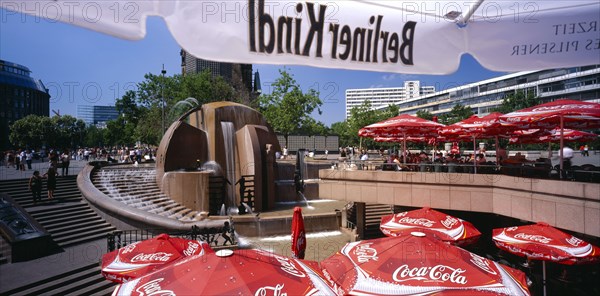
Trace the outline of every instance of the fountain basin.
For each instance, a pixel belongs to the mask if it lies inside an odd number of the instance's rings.
[[[131,206],[124,202],[115,199],[99,189],[92,181],[92,174],[97,170],[104,168],[120,167],[111,165],[102,167],[98,166],[86,165],[81,171],[77,178],[78,187],[86,201],[93,207],[96,212],[113,225],[121,229],[128,229],[132,228],[166,230],[188,231],[194,226],[202,228],[220,228],[227,219],[220,218],[212,219],[213,218],[204,219],[205,216],[199,212],[188,209],[163,196],[157,195],[153,198],[150,196],[154,189],[159,192],[158,188],[150,188],[143,185],[142,191],[138,193],[140,197],[129,202],[135,206]],[[138,179],[122,180],[125,183],[133,184],[144,181]],[[174,209],[185,211],[185,215],[181,214],[177,216]],[[144,173],[143,168],[135,168],[132,172],[140,170],[143,175]],[[122,167],[133,168],[132,166],[119,166]],[[152,208],[147,209],[146,203]],[[151,180],[154,174],[149,174]]]
[[[238,234],[245,237],[264,237],[282,235],[290,235],[291,231],[291,223],[292,219],[291,215],[281,216],[256,217],[255,215],[244,215],[242,216],[232,216],[235,229]],[[303,214],[305,230],[306,233],[339,230],[341,223],[341,212],[325,213],[318,213],[312,214],[307,211]]]

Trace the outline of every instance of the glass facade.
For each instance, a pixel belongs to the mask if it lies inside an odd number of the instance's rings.
[[[50,96],[48,91],[40,80],[33,79],[30,75],[31,71],[27,67],[6,61],[0,59],[0,149],[4,150],[11,147],[8,137],[10,132],[9,127],[13,122],[26,116],[32,114],[43,116],[49,116],[49,104]]]
[[[426,110],[435,115],[440,115],[448,112],[457,104],[469,106],[475,114],[482,115],[488,114],[493,109],[499,106],[507,95],[522,91],[527,94],[532,93],[541,98],[542,103],[548,102],[562,98],[577,100],[600,102],[600,65],[591,65],[589,66],[513,73],[495,78],[427,94],[417,98],[409,99],[396,103],[399,107],[400,113],[413,114],[420,110]],[[385,105],[377,108],[384,109]]]
[[[95,125],[99,127],[105,127],[107,122],[118,118],[119,114],[115,106],[103,106],[81,105],[77,105],[77,118],[82,120],[88,125]]]

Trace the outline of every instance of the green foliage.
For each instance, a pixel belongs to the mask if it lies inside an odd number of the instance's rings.
[[[16,121],[11,125],[9,138],[12,144],[18,147],[40,148],[43,146],[61,148],[70,148],[81,144],[85,130],[85,123],[69,115],[49,117],[34,115],[30,115]]]
[[[84,147],[99,147],[104,145],[104,134],[109,130],[105,129],[101,129],[97,127],[94,125],[88,125],[85,130],[82,145]]]
[[[515,93],[512,93],[504,97],[502,104],[493,110],[495,112],[499,112],[504,114],[512,112],[518,110],[526,108],[540,104],[541,100],[532,93],[534,92],[528,92],[526,95],[521,89]]]
[[[276,132],[283,134],[287,142],[287,138],[290,134],[299,133],[305,133],[315,135],[322,132],[323,124],[315,122],[311,115],[316,109],[320,115],[321,112],[319,108],[322,104],[318,91],[311,89],[304,93],[292,75],[285,70],[279,70],[280,76],[271,86],[273,91],[269,94],[263,94],[258,98],[259,110],[271,125]]]
[[[474,114],[470,108],[460,104],[456,104],[449,113],[444,114],[439,117],[439,122],[448,125],[461,121],[470,117]]]
[[[418,112],[417,110],[416,116],[423,119],[429,120],[433,120],[434,115],[427,110],[419,110]]]
[[[399,108],[395,105],[389,105],[386,109],[380,110],[374,110],[369,100],[365,100],[361,105],[353,107],[350,111],[350,117],[345,121],[332,124],[331,131],[339,136],[341,146],[358,146],[362,143],[362,147],[373,147],[379,145],[369,138],[360,138],[358,135],[358,131],[365,126],[394,117],[399,115]]]

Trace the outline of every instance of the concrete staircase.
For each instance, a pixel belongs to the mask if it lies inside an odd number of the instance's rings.
[[[26,285],[12,290],[0,293],[0,296],[7,295],[111,295],[117,283],[107,281],[100,273],[100,266],[97,264],[90,264],[67,272],[35,282]]]
[[[57,177],[57,189],[55,192],[53,200],[48,200],[46,195],[45,181],[42,193],[43,201],[34,205],[31,193],[28,189],[28,179],[4,180],[0,182],[0,192],[7,193],[49,232],[56,243],[63,248],[99,239],[105,238],[107,233],[117,229],[108,223],[91,209],[89,205],[84,201],[77,187],[76,180],[76,176]]]
[[[388,205],[376,204],[366,204],[365,207],[365,234],[364,232],[365,239],[370,239],[384,237],[383,233],[380,231],[380,227],[381,217],[388,215],[393,214],[392,206]]]

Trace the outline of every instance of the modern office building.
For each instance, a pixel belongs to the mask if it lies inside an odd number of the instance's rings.
[[[221,76],[235,88],[239,92],[243,100],[245,97],[249,98],[253,91],[253,73],[252,64],[240,64],[211,61],[197,58],[190,54],[184,50],[180,50],[181,60],[182,74],[200,73],[208,68],[213,76]]]
[[[77,118],[82,120],[88,125],[95,125],[100,128],[106,127],[106,123],[111,120],[117,119],[120,116],[115,106],[105,106],[83,105],[77,105]]]
[[[562,98],[585,101],[600,102],[600,65],[592,65],[579,67],[534,71],[518,72],[453,88],[448,89],[406,100],[397,103],[400,113],[413,114],[420,110],[426,110],[435,115],[439,115],[449,112],[457,104],[470,107],[475,114],[484,115],[489,113],[501,104],[506,96],[521,91],[526,94],[531,93],[540,98],[543,103]]]
[[[346,90],[346,120],[350,115],[350,111],[354,106],[359,106],[367,100],[369,100],[373,109],[385,108],[392,104],[399,104],[404,101],[419,97],[428,94],[435,93],[435,87],[431,86],[421,86],[419,81],[405,81],[404,87],[380,88],[356,89],[350,89]]]
[[[50,94],[42,82],[31,77],[31,71],[25,66],[2,60],[0,60],[0,149],[4,150],[10,147],[9,138],[9,127],[13,122],[26,116],[32,114],[43,116],[49,116],[49,106]]]

